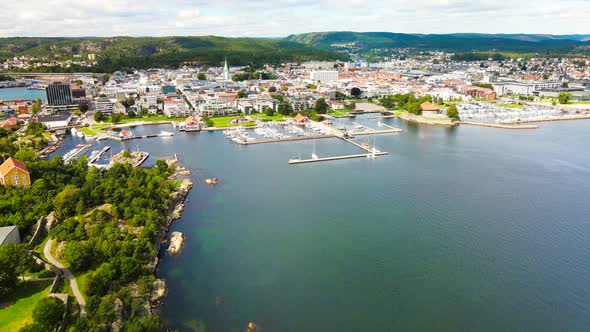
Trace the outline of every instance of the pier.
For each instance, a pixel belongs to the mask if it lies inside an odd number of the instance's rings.
[[[170,137],[174,135],[172,134],[165,134],[159,133],[161,134],[151,134],[139,136],[124,137],[119,139],[121,141],[125,141],[137,139],[151,138],[158,137]]]
[[[365,158],[371,158],[371,156],[376,156],[374,157],[386,155],[389,153],[385,152],[379,152],[377,153],[359,154],[351,155],[347,155],[331,157],[319,158],[315,159],[295,160],[289,160],[288,163],[292,165],[309,163],[329,161],[344,160],[348,159]]]
[[[463,125],[470,125],[474,126],[487,127],[503,129],[537,129],[540,127],[533,125],[518,125],[500,124],[488,123],[480,122],[460,121],[459,123]]]
[[[66,163],[75,158],[84,151],[90,148],[92,146],[90,145],[84,145],[81,147],[77,148],[73,151],[66,157],[64,157],[64,162]]]
[[[90,167],[92,164],[101,158],[111,147],[109,146],[105,146],[94,158],[90,159],[88,163]]]
[[[245,145],[251,145],[269,143],[287,142],[292,141],[299,141],[313,139],[319,139],[334,138],[338,136],[332,135],[313,135],[311,136],[294,137],[284,138],[278,138],[262,139],[258,139],[254,141],[246,142],[235,142],[236,144]]]
[[[367,152],[363,154],[358,154],[346,155],[329,157],[306,159],[292,159],[287,162],[291,165],[320,162],[329,161],[333,161],[351,159],[365,158],[369,159],[373,159],[380,156],[388,155],[388,152],[382,152],[368,146],[363,145],[344,137],[337,137],[344,141],[357,147]]]

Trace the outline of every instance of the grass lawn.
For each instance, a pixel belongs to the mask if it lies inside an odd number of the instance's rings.
[[[49,239],[49,236],[46,236],[44,240],[34,248],[33,252],[37,254],[37,256],[44,260],[45,260],[44,258],[43,249],[46,243]]]
[[[229,116],[225,117],[210,117],[210,120],[214,122],[214,127],[221,128],[226,127],[237,126],[237,123],[231,123],[229,122],[233,120],[239,118],[239,116]]]
[[[94,270],[89,270],[83,274],[77,275],[76,278],[77,283],[80,291],[85,299],[87,298],[88,285],[90,277]]]
[[[95,136],[96,134],[96,132],[89,128],[84,127],[77,129],[86,135],[87,136]]]
[[[98,124],[92,124],[90,128],[98,134],[106,134],[106,131],[103,130],[104,128],[109,127],[112,125],[110,124],[105,123],[102,123]]]
[[[326,113],[329,115],[337,117],[339,116],[343,116],[350,115],[348,114],[352,111],[347,109],[341,110],[331,110],[331,109]]]
[[[279,122],[286,121],[287,117],[284,116],[278,113],[276,113],[272,116],[269,116],[263,113],[259,113],[255,114],[252,114],[249,116],[255,119],[258,119],[262,121],[274,121]]]
[[[519,109],[524,107],[524,105],[520,104],[496,104],[496,106],[506,108],[515,109]]]
[[[7,299],[3,299],[0,305],[0,326],[3,331],[17,331],[25,325],[32,322],[32,312],[38,301],[39,301],[48,294],[52,281],[48,280],[49,281],[31,282],[21,283],[13,294],[9,295]],[[12,303],[6,307],[1,306],[6,303]]]
[[[27,272],[23,274],[23,275],[27,277],[38,278],[51,278],[55,277],[55,274],[48,270],[44,269],[41,270],[37,272]]]

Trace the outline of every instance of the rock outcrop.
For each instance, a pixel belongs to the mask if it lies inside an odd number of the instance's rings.
[[[180,232],[172,232],[171,236],[170,237],[170,244],[167,250],[168,254],[172,255],[176,255],[180,253],[184,245],[184,234]]]

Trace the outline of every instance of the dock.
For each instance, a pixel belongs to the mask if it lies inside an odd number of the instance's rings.
[[[134,167],[138,167],[144,163],[148,158],[149,157],[149,153],[147,152],[141,152],[144,154],[143,158],[133,165]]]
[[[83,145],[82,147],[76,148],[76,151],[66,158],[64,158],[64,162],[66,163],[75,158],[83,152],[91,147],[91,145]]]
[[[285,138],[280,138],[262,139],[258,139],[254,141],[246,142],[235,142],[236,144],[245,145],[251,145],[269,143],[287,142],[292,141],[298,141],[314,139],[318,139],[333,138],[338,137],[334,135],[312,135],[310,136],[293,137]]]
[[[170,137],[174,135],[163,134],[159,133],[161,134],[152,134],[137,136],[126,137],[120,138],[120,141],[125,141],[137,139],[151,138],[160,137]]]
[[[352,155],[347,155],[331,157],[319,158],[315,159],[295,160],[290,160],[287,162],[291,165],[310,163],[330,161],[343,160],[349,159],[364,158],[370,158],[371,155],[377,156],[381,156],[389,154],[386,152],[379,152],[377,153],[358,154]]]
[[[98,155],[93,158],[89,160],[88,164],[90,165],[92,164],[101,158],[111,147],[109,146],[105,146],[100,152]]]
[[[482,122],[460,121],[459,123],[462,125],[470,125],[474,126],[487,127],[503,129],[536,129],[540,127],[533,125],[518,125],[502,124],[486,123]]]
[[[360,144],[349,139],[344,137],[337,137],[344,141],[357,147],[367,152],[368,153],[347,155],[320,158],[304,159],[292,159],[287,162],[291,165],[331,161],[351,159],[366,158],[370,159],[375,158],[381,156],[388,155],[388,152],[375,151],[373,148]]]

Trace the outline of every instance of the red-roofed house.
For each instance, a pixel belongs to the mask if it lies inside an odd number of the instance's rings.
[[[300,114],[296,114],[298,115],[294,117],[293,120],[295,123],[302,124],[306,123],[308,120],[308,119]]]

